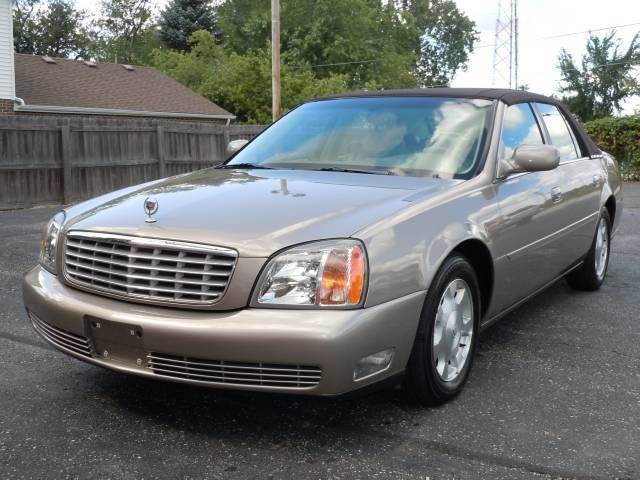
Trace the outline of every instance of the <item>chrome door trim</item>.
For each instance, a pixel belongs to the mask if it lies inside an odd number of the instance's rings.
[[[497,259],[498,260],[505,258],[511,259],[511,258],[540,243],[553,239],[553,238],[566,232],[567,231],[586,223],[592,218],[599,215],[599,212],[595,212],[548,235],[532,242],[509,253]]]

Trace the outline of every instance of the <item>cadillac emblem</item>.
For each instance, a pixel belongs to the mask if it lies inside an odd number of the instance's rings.
[[[157,221],[153,216],[158,210],[159,205],[157,200],[153,197],[147,197],[144,201],[144,210],[148,217],[145,221],[148,223],[153,223]]]

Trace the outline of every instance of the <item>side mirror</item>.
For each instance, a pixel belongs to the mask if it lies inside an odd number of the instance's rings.
[[[236,140],[230,141],[227,146],[225,151],[226,155],[227,158],[243,148],[249,141],[246,139],[238,139]]]
[[[514,173],[526,172],[547,171],[555,169],[559,165],[560,155],[558,149],[551,145],[520,145],[515,150],[511,158],[502,160],[500,166],[499,178],[505,178]]]

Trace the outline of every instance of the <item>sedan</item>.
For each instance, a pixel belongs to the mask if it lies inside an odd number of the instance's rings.
[[[209,387],[329,396],[401,382],[410,398],[423,405],[439,405],[458,394],[469,377],[479,332],[561,278],[579,290],[597,290],[605,280],[612,239],[620,223],[622,208],[621,178],[616,160],[596,146],[568,110],[557,100],[522,90],[441,88],[344,94],[310,101],[292,110],[251,141],[235,140],[228,145],[229,159],[219,166],[126,188],[64,209],[49,221],[41,243],[40,263],[24,276],[24,300],[32,326],[42,337],[63,352],[85,362],[130,374]]]

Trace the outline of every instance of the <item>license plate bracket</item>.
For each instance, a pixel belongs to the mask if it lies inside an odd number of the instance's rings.
[[[106,320],[94,317],[86,316],[86,330],[93,343],[96,355],[104,361],[112,361],[129,365],[141,367],[146,364],[146,351],[144,348],[144,330],[138,325],[136,325]]]

